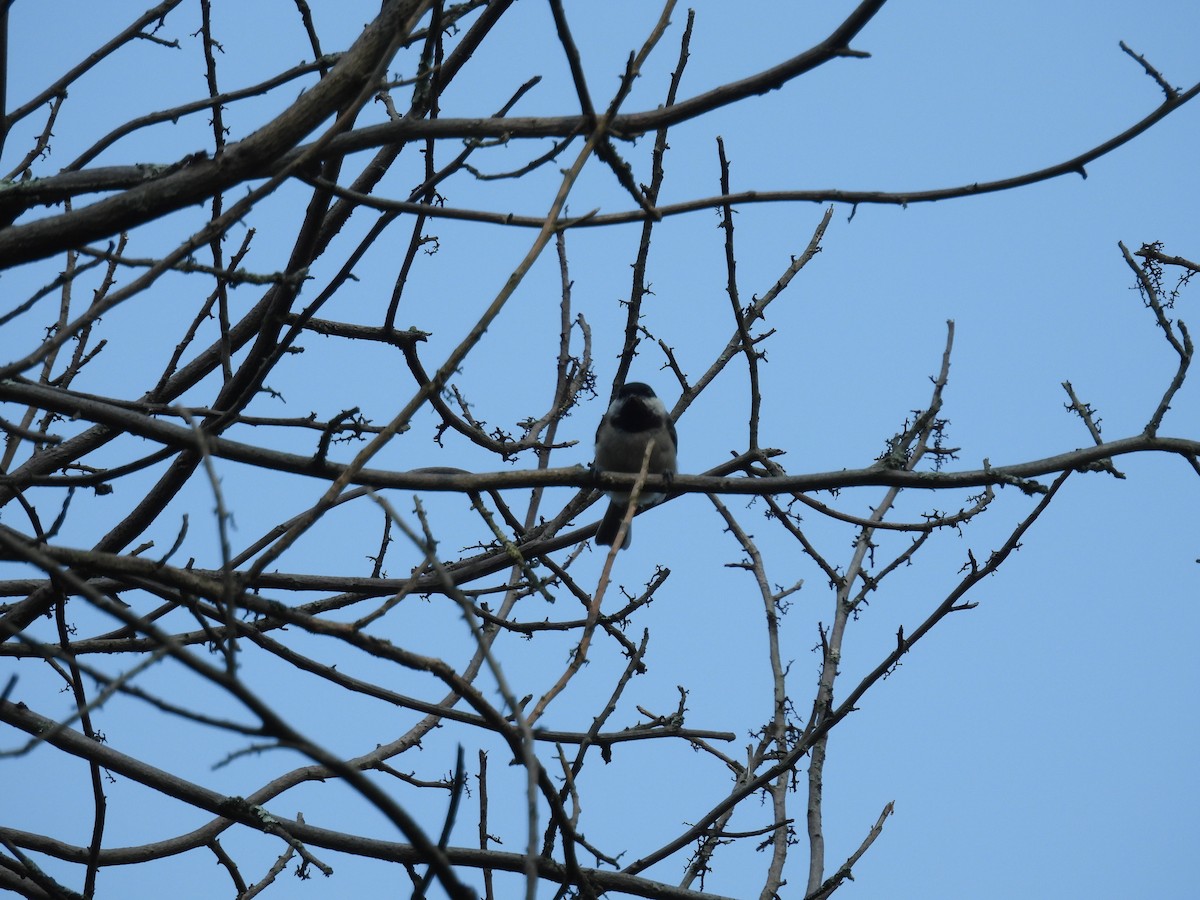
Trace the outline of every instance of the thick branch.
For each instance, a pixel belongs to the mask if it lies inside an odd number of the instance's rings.
[[[1200,440],[1139,435],[1021,463],[960,471],[906,471],[876,466],[814,474],[761,478],[721,478],[699,475],[677,475],[668,483],[659,476],[646,478],[646,490],[669,489],[672,494],[697,493],[761,495],[869,486],[882,486],[936,490],[1011,485],[1030,491],[1029,480],[1072,470],[1088,470],[1107,458],[1150,451],[1192,456],[1200,455]],[[333,480],[347,473],[346,465],[209,436],[202,447],[194,431],[97,398],[18,381],[0,382],[0,401],[10,401],[83,418],[159,442],[175,449],[201,452],[263,468]],[[618,473],[598,473],[578,467],[480,473],[414,470],[399,472],[361,467],[349,482],[378,488],[462,492],[557,486],[630,490],[638,476]],[[20,480],[0,477],[0,500],[12,497],[5,485],[39,483],[45,479]]]
[[[368,85],[398,46],[398,36],[406,35],[427,6],[430,0],[396,0],[384,4],[382,11],[329,73],[279,116],[243,140],[228,146],[218,160],[194,156],[176,165],[168,173],[122,193],[75,211],[8,228],[0,236],[0,268],[44,258],[57,252],[120,232],[197,203],[252,177],[352,101]]]

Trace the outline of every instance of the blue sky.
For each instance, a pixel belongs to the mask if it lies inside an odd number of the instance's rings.
[[[1078,473],[1006,565],[972,594],[979,607],[943,621],[832,735],[826,773],[826,842],[830,872],[856,848],[889,800],[897,810],[838,897],[1193,897],[1198,783],[1193,758],[1199,736],[1196,475],[1177,458],[1120,459],[1125,481]],[[960,469],[1046,457],[1091,443],[1081,423],[1063,409],[1065,379],[1101,414],[1106,438],[1140,433],[1177,364],[1139,299],[1117,246],[1162,240],[1168,253],[1198,258],[1200,108],[1192,104],[1077,175],[994,195],[906,207],[837,207],[820,253],[769,311],[763,438],[793,474],[868,466],[911,410],[925,406],[952,318],[956,341],[945,410]],[[1064,161],[1119,133],[1154,109],[1163,94],[1117,44],[1123,40],[1182,88],[1200,79],[1195,51],[1200,9],[1189,3],[1018,3],[997,4],[889,3],[853,43],[872,57],[836,61],[782,88],[673,130],[663,202],[718,194],[715,136],[724,137],[735,189],[921,190],[1003,178]],[[616,580],[634,592],[663,564],[673,574],[629,634],[651,629],[650,671],[631,686],[616,726],[636,722],[635,704],[667,714],[687,687],[689,726],[736,731],[735,757],[770,711],[761,604],[747,574],[725,567],[742,555],[703,496],[685,496],[638,519],[635,548],[619,557]],[[663,741],[590,764],[583,827],[591,841],[633,860],[695,820],[723,796],[728,780],[712,762]],[[651,257],[645,324],[696,378],[732,333],[717,215],[709,210],[663,221]],[[166,20],[179,52],[145,42],[72,88],[39,174],[52,174],[119,120],[203,95],[194,8]],[[557,336],[558,267],[547,251],[455,381],[483,419],[507,426],[549,402]],[[462,337],[531,243],[531,231],[437,221],[438,252],[416,266],[397,322],[433,332],[421,354],[431,370]],[[955,583],[969,547],[982,559],[1030,508],[1026,498],[1007,490],[990,513],[960,534],[938,534],[912,567],[891,577],[847,636],[840,694],[856,683]],[[822,37],[854,4],[750,4],[700,3],[682,95],[689,96],[786,59]],[[516,112],[569,115],[577,108],[546,4],[518,3],[443,99],[443,116],[487,115],[528,77],[545,76]],[[591,323],[600,396],[566,419],[558,465],[585,464],[620,348],[636,226],[569,233],[574,305]],[[269,380],[287,402],[262,398],[251,411],[261,415],[330,415],[355,404],[378,422],[391,418],[413,391],[394,353],[345,350],[319,338]],[[114,700],[100,721],[113,746],[229,793],[246,793],[299,761],[278,753],[209,769],[240,743],[167,720],[147,728],[141,707]],[[8,105],[11,109],[141,11],[134,3],[14,4]],[[202,288],[167,277],[102,323],[111,346],[93,364],[84,390],[137,393],[161,367]],[[784,622],[783,643],[795,705],[806,711],[817,676],[817,625],[834,614],[821,572],[772,530],[757,507],[730,497],[729,506],[762,543],[772,583],[805,582]],[[414,719],[307,685],[295,692],[274,663],[247,662],[272,703],[349,756],[391,739]],[[290,3],[215,4],[224,88],[238,87],[300,61],[305,43]],[[743,297],[764,292],[807,243],[823,206],[760,203],[737,211],[738,273]],[[565,4],[594,97],[605,103],[629,51],[639,46],[659,11],[646,3]],[[679,423],[681,471],[703,472],[745,445],[746,376],[735,365]],[[218,464],[242,547],[324,489]],[[38,808],[14,827],[54,830],[85,773],[41,752],[0,763],[21,809]],[[378,536],[377,508],[337,510],[336,526],[299,544],[280,566],[367,575]],[[375,247],[323,316],[378,324],[408,237],[403,222]],[[535,215],[547,210],[560,177],[555,166],[521,182],[448,182],[447,204]],[[279,813],[386,837],[388,827],[346,794],[308,785],[282,797]],[[455,611],[435,602],[390,618],[387,636],[456,661],[466,640]],[[493,469],[495,461],[452,440],[440,451],[426,417],[375,462],[395,470],[440,464]],[[96,163],[170,162],[212,140],[201,116],[114,147]],[[545,724],[585,729],[623,663],[611,646],[599,652]],[[114,847],[163,837],[154,797],[121,781],[110,787]],[[187,553],[215,565],[211,491],[198,478],[150,537],[169,547],[182,512],[193,514]],[[504,646],[502,660],[519,693],[543,691],[562,668],[568,642]],[[282,267],[289,234],[264,227],[300,215],[305,192],[282,190],[262,205],[251,269]],[[647,110],[661,103],[687,12],[681,8],[624,109]],[[732,896],[757,894],[763,857],[737,845],[717,855],[707,889]],[[367,2],[312,5],[326,50],[343,49],[379,7]],[[423,496],[447,554],[482,538],[461,497]],[[131,479],[117,495],[67,523],[63,543],[87,547],[151,480]],[[592,161],[569,201],[572,213],[630,207],[608,170]],[[179,898],[211,896],[211,860],[195,854],[158,865]],[[346,863],[338,876],[275,889],[296,897],[346,896],[381,873]],[[67,698],[31,664],[3,663],[45,715],[65,713]],[[442,775],[462,734],[445,728],[397,766]],[[199,208],[135,235],[130,255],[145,256],[174,245]],[[679,393],[654,346],[644,345],[632,372],[673,403]],[[805,524],[834,564],[847,562],[852,531],[809,516]],[[1196,385],[1184,387],[1160,433],[1196,438]],[[19,299],[54,276],[62,262],[4,273],[0,288]],[[157,896],[136,866],[101,874],[110,896]],[[247,134],[295,91],[230,113],[233,139]],[[543,147],[516,143],[477,160],[491,171],[519,166]],[[494,796],[516,802],[522,788],[493,745]],[[27,316],[0,343],[23,353],[44,322]],[[862,488],[830,502],[864,516],[883,491]],[[401,197],[416,183],[419,161],[385,181],[383,195]],[[270,861],[277,848],[262,837],[229,837],[235,847]],[[904,495],[901,517],[963,501]],[[6,170],[26,152],[35,121],[8,138]],[[785,896],[802,896],[804,847],[797,847]],[[652,140],[622,148],[642,181]],[[165,691],[183,677],[167,664],[145,677]],[[338,244],[343,256],[370,219],[356,216]],[[663,882],[679,880],[679,855],[649,872]],[[432,685],[408,674],[396,689],[441,696]],[[356,657],[340,664],[388,678],[401,676]],[[519,826],[497,822],[510,851],[522,847]],[[405,573],[413,552],[397,545],[388,569]],[[525,619],[571,614],[529,602]],[[473,818],[465,817],[452,842],[473,844]],[[205,821],[194,815],[167,827],[172,835]],[[248,309],[257,289],[242,286],[232,296]],[[199,702],[227,702],[184,680]],[[1194,301],[1186,292],[1176,315],[1190,321]],[[200,405],[214,396],[208,383],[187,398]],[[802,827],[803,796],[789,800]]]

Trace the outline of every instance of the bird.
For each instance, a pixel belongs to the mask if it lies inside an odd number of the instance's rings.
[[[619,389],[598,426],[595,439],[594,469],[599,472],[639,473],[642,468],[647,446],[653,441],[654,445],[648,465],[648,474],[672,478],[677,472],[677,436],[675,427],[663,403],[646,383],[632,382],[625,384]],[[607,491],[610,502],[596,533],[596,545],[612,546],[628,507],[631,494],[621,491]],[[658,503],[665,497],[665,493],[642,491],[638,499],[638,507],[645,507]],[[631,546],[631,525],[627,530],[621,550]]]

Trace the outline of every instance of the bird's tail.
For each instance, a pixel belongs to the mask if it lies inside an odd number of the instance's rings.
[[[627,508],[626,504],[621,504],[614,502],[610,502],[599,526],[595,538],[596,545],[610,546],[614,543],[622,520],[625,515]],[[621,549],[627,549],[631,544],[632,524],[627,528],[624,541]]]

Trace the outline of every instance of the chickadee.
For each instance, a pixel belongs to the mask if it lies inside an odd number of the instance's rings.
[[[604,472],[640,473],[647,446],[653,441],[654,445],[649,461],[648,474],[670,477],[676,473],[677,437],[675,427],[662,402],[647,384],[634,382],[622,385],[599,424],[595,439],[595,469]],[[610,502],[595,536],[597,545],[612,545],[628,507],[630,496],[629,492],[609,491]],[[666,494],[644,491],[639,494],[638,507],[650,506],[662,500]],[[630,547],[632,526],[626,532],[622,549]]]

